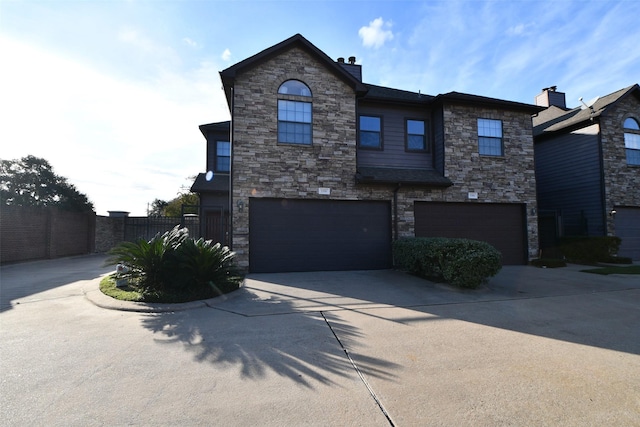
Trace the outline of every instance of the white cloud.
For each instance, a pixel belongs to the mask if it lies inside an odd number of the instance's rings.
[[[231,52],[228,48],[226,49],[225,49],[221,56],[221,59],[226,62],[228,62],[231,58]]]
[[[184,43],[191,47],[197,48],[198,47],[198,43],[188,37],[185,37],[182,39]]]
[[[369,26],[362,27],[358,32],[364,47],[380,48],[386,41],[393,39],[394,35],[390,29],[392,25],[389,21],[385,23],[381,16],[369,23]]]

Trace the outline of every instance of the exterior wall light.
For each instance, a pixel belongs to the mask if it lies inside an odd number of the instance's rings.
[[[242,212],[244,208],[244,202],[242,200],[238,200],[237,205],[239,212]]]
[[[609,215],[613,217],[617,212],[615,209],[612,209],[609,213]]]

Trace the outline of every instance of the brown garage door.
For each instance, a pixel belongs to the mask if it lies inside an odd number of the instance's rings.
[[[363,201],[305,200],[285,199],[250,199],[249,210],[250,272],[314,271],[383,269],[391,267],[391,254],[390,207],[389,202]]]
[[[616,213],[614,218],[616,235],[622,239],[618,255],[631,258],[635,261],[640,260],[640,208],[634,207],[616,207]]]
[[[415,235],[421,237],[445,237],[474,239],[488,242],[501,252],[503,264],[523,264],[527,263],[526,230],[524,216],[524,205],[518,204],[496,204],[415,202]]]

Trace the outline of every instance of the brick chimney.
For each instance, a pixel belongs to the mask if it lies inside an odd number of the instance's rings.
[[[348,72],[362,83],[362,70],[361,65],[356,64],[356,56],[352,56],[348,58],[348,63],[345,63],[344,57],[338,58],[337,63]]]
[[[566,110],[566,102],[565,93],[556,91],[557,87],[556,86],[552,86],[547,88],[543,88],[541,93],[535,97],[535,105],[545,107],[556,106]]]

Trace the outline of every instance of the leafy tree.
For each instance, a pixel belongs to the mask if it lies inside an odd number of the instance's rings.
[[[78,192],[74,185],[69,183],[66,178],[56,175],[52,167],[47,160],[30,155],[20,159],[8,160],[0,160],[0,205],[54,207],[70,211],[84,212],[93,210],[93,205],[84,194]]]
[[[184,193],[177,195],[179,196],[168,202],[168,204],[164,210],[165,216],[180,217],[182,214],[182,205],[199,205],[199,196],[195,193]],[[196,212],[184,212],[187,213],[198,213]]]
[[[156,199],[152,202],[148,215],[154,217],[164,216],[171,217],[180,217],[182,214],[182,205],[199,205],[199,196],[195,193],[187,192],[189,193],[181,193],[175,198],[167,202],[167,201]],[[197,211],[186,211],[183,213],[197,213]]]
[[[157,217],[164,216],[164,211],[167,206],[168,206],[169,202],[159,199],[155,199],[152,203],[149,212],[148,211],[148,216],[153,217]]]

